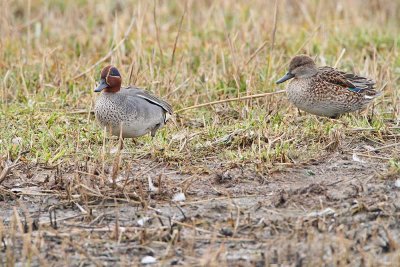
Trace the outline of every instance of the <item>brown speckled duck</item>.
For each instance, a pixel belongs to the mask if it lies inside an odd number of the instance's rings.
[[[122,128],[122,138],[135,138],[150,133],[153,138],[157,130],[163,127],[173,112],[171,105],[164,101],[150,94],[144,90],[134,87],[121,88],[122,79],[120,74],[116,67],[112,66],[106,66],[101,73],[101,78],[99,86],[95,90],[95,92],[102,92],[96,101],[94,110],[96,118],[103,127],[107,127],[113,135],[119,136]]]
[[[305,55],[298,55],[291,60],[288,73],[277,82],[277,84],[282,83],[292,78],[286,89],[288,98],[297,108],[315,115],[336,118],[343,114],[365,109],[370,102],[375,98],[380,95],[374,88],[375,82],[369,79],[352,74],[343,72],[327,66],[321,67],[317,67],[313,59]]]

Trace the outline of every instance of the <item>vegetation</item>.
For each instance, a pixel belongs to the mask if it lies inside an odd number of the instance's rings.
[[[154,256],[159,264],[215,264],[222,261],[227,265],[248,259],[247,264],[277,263],[315,265],[378,265],[400,263],[399,209],[393,205],[399,194],[392,181],[399,178],[400,96],[400,2],[386,0],[352,1],[227,1],[61,1],[17,0],[1,2],[0,77],[0,163],[0,201],[4,203],[5,211],[0,211],[1,263],[10,266],[18,262],[35,265],[67,260],[67,264],[128,264],[131,260],[139,262],[146,255]],[[383,94],[367,111],[332,120],[298,112],[287,100],[285,94],[273,92],[284,89],[274,83],[285,72],[291,57],[301,52],[316,57],[317,64],[334,66],[373,78]],[[91,112],[96,95],[93,91],[100,76],[100,70],[107,64],[114,64],[120,70],[125,85],[133,84],[147,89],[172,104],[176,112],[174,120],[152,138],[147,136],[134,141],[126,140],[122,151],[117,149],[119,140],[111,137],[100,128]],[[185,109],[195,105],[263,93],[274,93],[262,97]],[[368,238],[356,237],[356,231],[368,231],[387,242],[376,250]],[[322,210],[332,206],[336,212],[313,219],[304,216],[314,210]],[[47,217],[55,212],[73,217],[59,221],[57,227]],[[186,194],[186,202],[175,204],[170,200],[179,190]],[[148,225],[132,225],[138,220],[137,215],[150,221]],[[346,198],[327,194],[332,186]],[[356,224],[367,221],[373,225],[369,231]],[[159,189],[151,193],[148,176]],[[313,242],[321,242],[327,246],[313,247]],[[381,202],[379,214],[372,206]],[[348,172],[348,164],[359,164]],[[272,245],[280,243],[284,253]],[[357,218],[359,214],[365,214],[366,221]],[[340,169],[338,173],[331,173],[331,167]],[[262,206],[261,210],[254,210],[254,205]]]

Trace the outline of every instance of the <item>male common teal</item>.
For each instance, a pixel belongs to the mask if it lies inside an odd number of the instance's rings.
[[[106,66],[101,73],[101,78],[99,86],[95,90],[95,92],[102,92],[95,102],[95,116],[102,126],[107,128],[114,135],[119,136],[122,128],[122,138],[132,138],[141,136],[150,132],[153,138],[157,130],[163,127],[173,112],[171,105],[164,101],[159,99],[142,89],[131,87],[121,88],[121,75],[115,66]]]
[[[313,59],[305,55],[298,55],[291,60],[288,73],[276,82],[278,84],[293,78],[287,86],[286,90],[289,101],[293,103],[298,108],[315,115],[336,118],[342,114],[365,109],[368,104],[375,98],[380,95],[374,88],[375,82],[369,79],[352,74],[343,72],[327,66],[321,67],[317,67]]]

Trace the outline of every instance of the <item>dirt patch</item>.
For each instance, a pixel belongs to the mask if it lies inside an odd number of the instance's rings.
[[[214,163],[205,164],[203,173],[183,173],[181,169],[143,159],[128,166],[115,178],[116,186],[112,185],[111,171],[105,176],[97,175],[97,166],[48,169],[38,166],[23,165],[14,170],[2,185],[0,234],[2,238],[0,256],[2,263],[30,263],[34,266],[59,262],[69,265],[126,265],[143,261],[154,262],[158,265],[196,265],[213,264],[262,266],[275,263],[299,266],[306,265],[379,265],[400,262],[399,252],[400,236],[400,190],[394,186],[394,180],[385,178],[384,174],[388,172],[386,163],[373,159],[354,160],[348,155],[335,153],[322,160],[296,166],[287,167],[282,170],[259,173],[253,167],[239,166],[232,167]],[[178,193],[184,193],[185,200],[177,202],[171,201]]]

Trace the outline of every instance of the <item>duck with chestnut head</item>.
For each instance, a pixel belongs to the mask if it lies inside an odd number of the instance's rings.
[[[121,88],[122,78],[117,68],[113,66],[106,66],[101,72],[101,77],[100,82],[95,92],[101,93],[96,101],[94,110],[96,118],[102,126],[107,128],[114,135],[121,136],[124,138],[135,138],[150,133],[153,138],[158,129],[162,128],[173,113],[171,105],[164,101],[152,95],[146,91],[132,86]]]
[[[298,108],[312,114],[325,117],[336,118],[343,114],[357,111],[365,109],[380,93],[373,89],[375,82],[370,79],[353,74],[344,72],[328,66],[321,67],[317,67],[313,59],[305,55],[298,55],[291,59],[288,73],[275,83],[279,84],[291,79],[286,88],[288,99]]]

